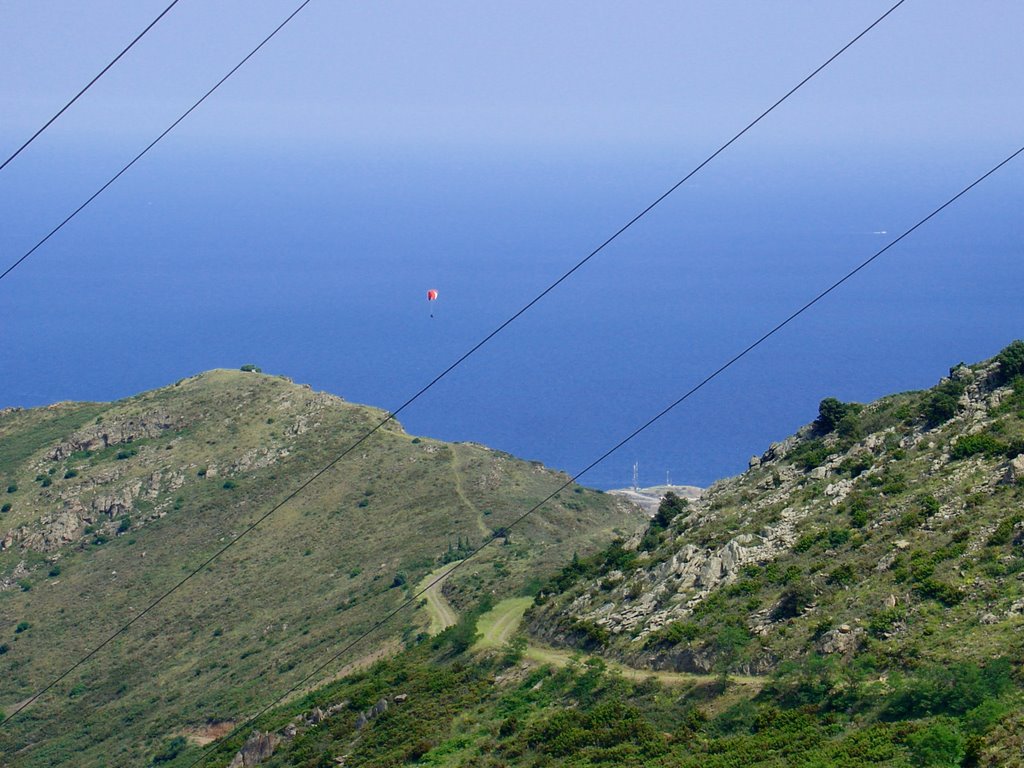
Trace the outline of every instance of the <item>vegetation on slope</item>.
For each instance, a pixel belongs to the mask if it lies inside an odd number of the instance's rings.
[[[476,603],[485,594],[509,595],[529,590],[534,575],[560,563],[566,544],[589,551],[618,527],[631,530],[641,518],[611,497],[575,486],[507,537],[502,528],[564,481],[564,476],[484,447],[412,437],[391,422],[78,670],[9,723],[0,737],[6,765],[31,766],[141,765],[171,741],[203,733],[273,700],[327,655],[409,597],[413,585],[456,551],[499,536],[477,561],[452,576],[445,592],[457,607]],[[0,708],[8,710],[37,690],[239,534],[383,417],[384,413],[255,372],[212,371],[114,404],[69,404],[0,414],[0,683]],[[353,655],[375,657],[414,640],[427,624],[426,614],[422,611],[402,615]]]

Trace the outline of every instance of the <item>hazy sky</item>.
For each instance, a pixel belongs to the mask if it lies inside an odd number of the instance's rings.
[[[639,145],[702,146],[728,135],[790,87],[888,7],[891,2],[516,2],[361,3],[315,0],[179,131],[176,142],[304,143],[325,148],[368,142],[373,144],[601,148],[612,153]],[[948,147],[961,142],[1013,143],[1024,116],[1023,4],[1015,0],[910,0],[760,130],[765,141],[788,148],[849,142]],[[294,8],[296,0],[183,0],[32,151],[22,162],[43,162],[48,150],[101,140],[134,149],[165,126]],[[0,4],[0,134],[4,147],[13,146],[48,117],[166,5],[166,1],[3,0]]]

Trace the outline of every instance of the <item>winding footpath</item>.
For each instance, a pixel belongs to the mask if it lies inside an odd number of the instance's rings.
[[[528,597],[504,599],[479,619],[477,624],[478,636],[471,649],[478,652],[498,649],[506,645],[519,629],[525,612],[534,601]],[[601,657],[609,670],[614,670],[628,680],[637,681],[653,678],[666,685],[677,686],[713,682],[719,678],[715,675],[675,672],[633,668],[614,660]],[[425,593],[432,635],[457,622],[458,614],[441,593],[443,579]],[[580,651],[552,647],[530,641],[523,654],[524,660],[538,664],[564,667],[581,661]],[[751,695],[760,689],[766,679],[758,677],[730,675],[729,680],[739,689],[745,689]],[[456,563],[450,563],[428,575],[420,584],[424,586],[432,580],[448,573]]]

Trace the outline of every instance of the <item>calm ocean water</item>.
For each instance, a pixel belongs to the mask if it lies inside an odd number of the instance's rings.
[[[0,285],[0,407],[76,399],[108,400],[163,385],[204,369],[252,363],[354,401],[394,409],[669,186],[698,158],[638,153],[615,161],[588,155],[492,158],[437,154],[267,157],[210,153],[146,161]],[[399,419],[411,433],[483,443],[573,474],[978,174],[999,152],[975,154],[930,170],[924,162],[885,160],[867,168],[828,158],[751,163],[752,155],[739,150],[679,192],[404,412]],[[745,468],[747,459],[813,418],[823,396],[865,401],[890,392],[930,386],[954,363],[988,357],[1023,333],[1020,170],[1012,166],[873,265],[581,480],[605,488],[628,485],[637,460],[642,485],[670,481],[702,485]],[[10,214],[0,238],[5,265],[21,254],[93,189],[114,160],[102,155],[89,162],[69,158],[43,173],[0,179],[0,203]],[[441,293],[431,320],[424,294],[430,287]]]

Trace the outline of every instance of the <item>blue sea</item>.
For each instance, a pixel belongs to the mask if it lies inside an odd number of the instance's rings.
[[[170,141],[128,174],[0,284],[0,406],[35,406],[61,400],[111,400],[167,384],[205,369],[253,364],[351,400],[393,410],[619,228],[703,158],[707,148],[670,151],[395,149],[210,148],[200,151]],[[755,143],[722,156],[399,415],[409,433],[482,443],[574,474],[1001,158],[1001,148],[979,147],[961,152],[852,148],[845,154],[809,147],[768,154]],[[1020,160],[1002,171],[873,264],[580,479],[601,489],[630,485],[635,461],[641,484],[707,484],[745,469],[749,457],[813,419],[822,397],[867,401],[888,393],[931,386],[955,363],[986,358],[1024,333]],[[0,241],[5,267],[70,212],[126,159],[116,151],[82,147],[72,154],[12,167],[0,179],[0,204],[6,213]],[[431,319],[425,291],[439,291]]]

